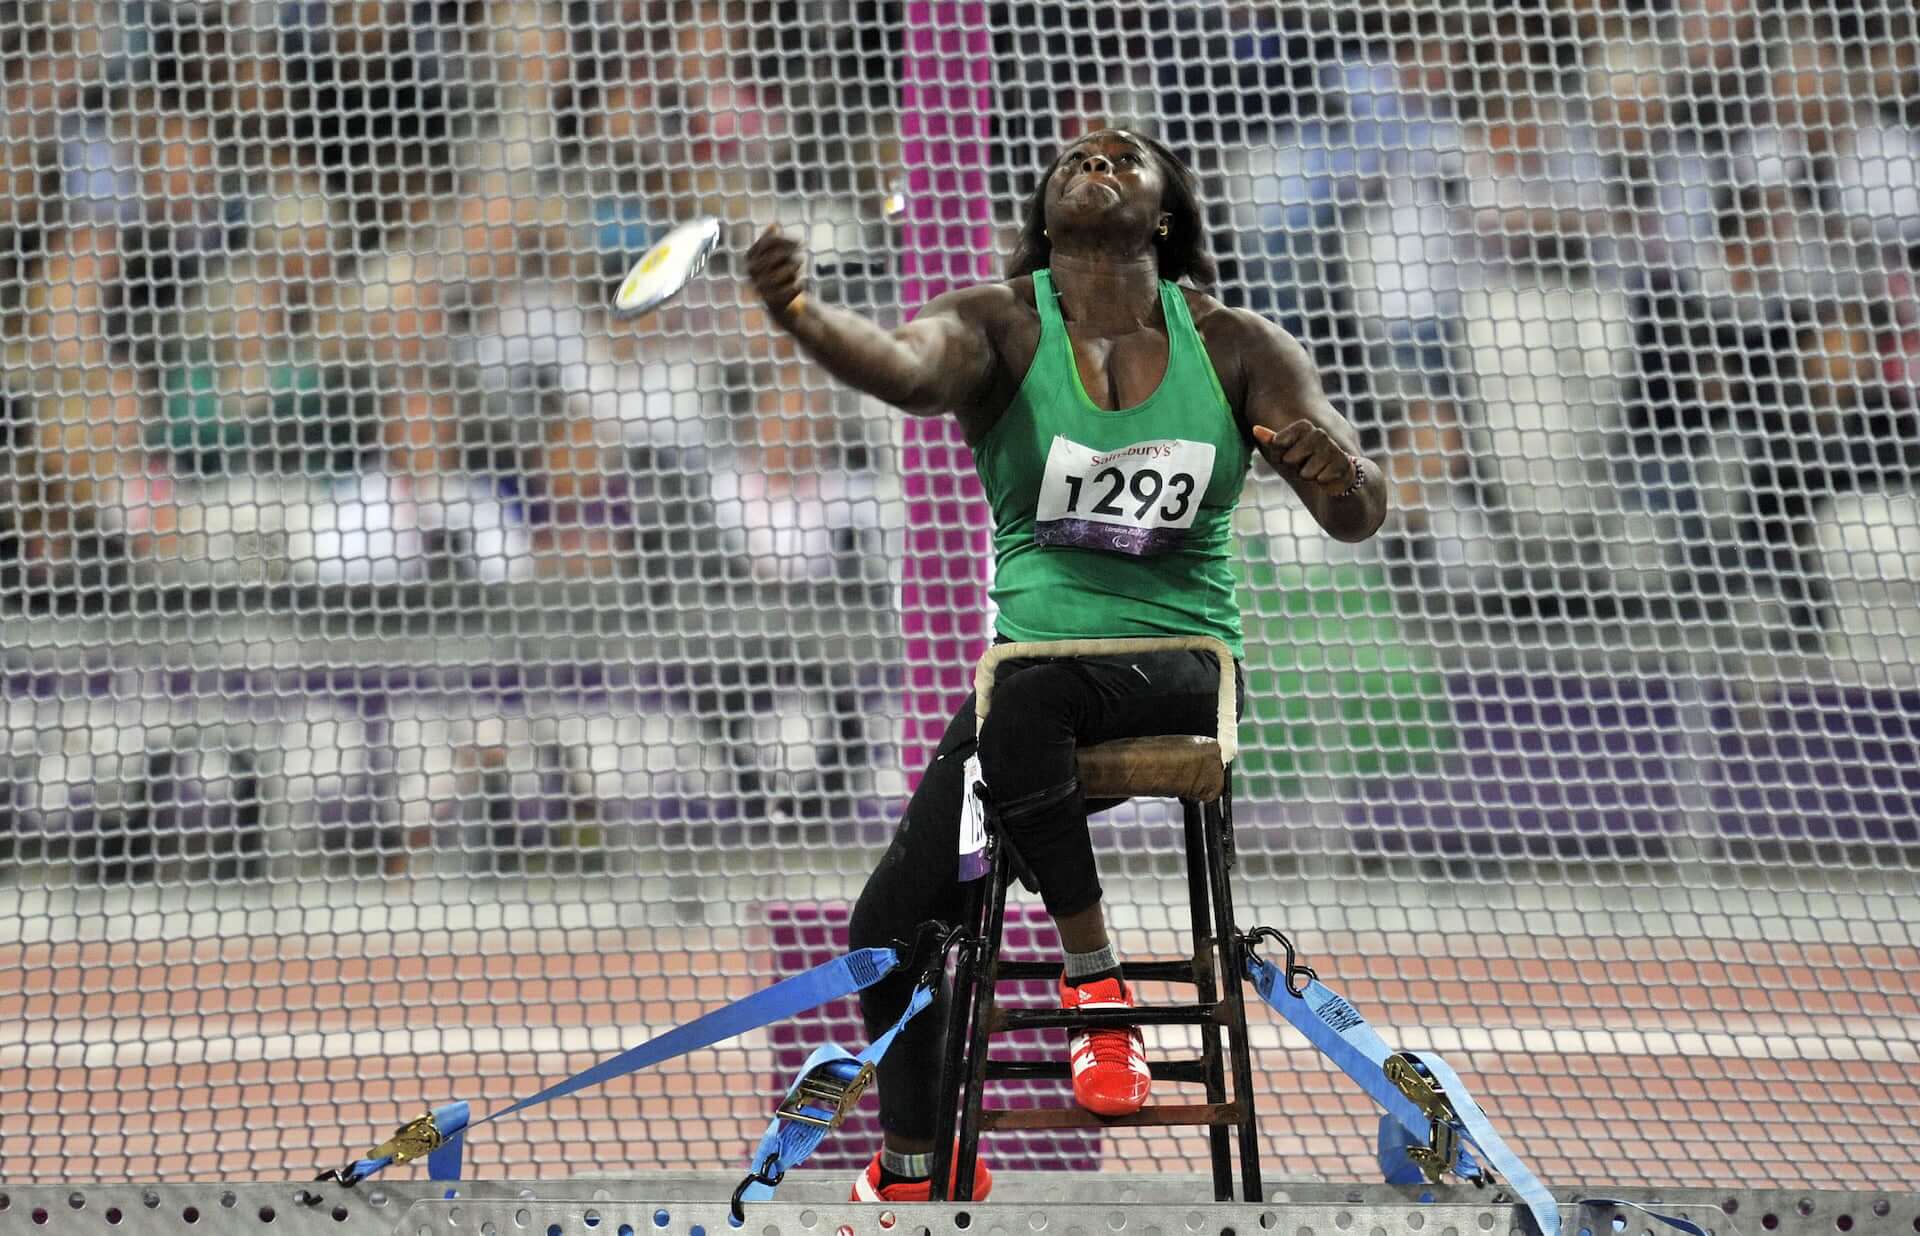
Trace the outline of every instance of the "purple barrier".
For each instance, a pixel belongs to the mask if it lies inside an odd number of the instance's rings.
[[[623,826],[634,834],[633,844],[661,850],[708,851],[774,847],[818,850],[885,847],[897,825],[898,803],[873,797],[779,794],[747,796],[734,789],[725,795],[702,796],[686,793],[601,797],[593,799],[594,818],[605,824]],[[781,819],[769,816],[769,805],[786,809]]]
[[[1672,766],[1685,747],[1671,685],[1660,680],[1561,678],[1489,675],[1450,677],[1449,696],[1457,749],[1445,759],[1440,776],[1376,779],[1362,785],[1359,800],[1349,805],[1348,818],[1362,852],[1490,856],[1558,856],[1633,857],[1664,853],[1666,832],[1677,824],[1682,809]]]
[[[1719,762],[1705,777],[1722,836],[1756,843],[1825,842],[1920,844],[1920,692],[1847,688],[1795,688],[1773,700],[1748,706],[1723,700],[1709,711]]]
[[[784,978],[849,952],[848,906],[841,903],[774,902],[765,907],[778,974]],[[769,1032],[775,1055],[771,1092],[783,1094],[811,1051],[830,1041],[855,1052],[868,1042],[855,1002],[846,999],[776,1025]],[[1099,1163],[1102,1136],[1098,1130],[1036,1131],[983,1134],[982,1152],[994,1169],[1096,1171]],[[876,1102],[871,1093],[856,1112],[822,1145],[807,1165],[855,1171],[865,1167],[881,1143]],[[1041,906],[1008,906],[1002,953],[1010,960],[1056,959],[1060,954],[1057,936]],[[998,1082],[989,1087],[988,1105],[1020,1109],[1071,1105],[1070,1086],[1064,1082]],[[1065,1032],[1047,1031],[996,1036],[994,1058],[1014,1060],[1065,1060]],[[999,999],[1008,1006],[1051,1006],[1058,998],[1051,984],[1040,982],[1000,986]]]

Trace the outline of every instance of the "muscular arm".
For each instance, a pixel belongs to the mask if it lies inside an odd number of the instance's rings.
[[[989,388],[997,355],[985,326],[987,304],[999,289],[980,286],[946,293],[929,302],[913,321],[890,332],[854,312],[806,298],[800,311],[774,314],[806,354],[842,382],[914,415],[938,416],[967,407]]]
[[[989,285],[952,291],[930,300],[913,322],[890,332],[854,312],[818,302],[805,294],[805,254],[797,240],[770,226],[747,253],[747,272],[776,323],[791,335],[802,351],[841,382],[913,414],[931,416],[963,411],[989,389],[998,357],[987,326],[992,310],[1008,296],[1005,286]]]
[[[1326,398],[1317,373],[1305,349],[1284,330],[1256,314],[1232,310],[1240,365],[1241,391],[1240,412],[1248,424],[1290,437],[1298,434],[1303,445],[1324,437],[1342,454],[1361,459],[1357,432]],[[1287,450],[1261,441],[1265,435],[1256,432],[1263,456],[1288,483],[1327,534],[1344,542],[1361,542],[1372,536],[1383,522],[1389,501],[1384,467],[1372,460],[1363,460],[1364,481],[1355,493],[1338,497],[1351,481],[1351,468],[1340,468],[1329,475],[1311,476],[1323,471],[1311,457],[1303,462],[1287,462]],[[1288,428],[1306,421],[1306,433]]]

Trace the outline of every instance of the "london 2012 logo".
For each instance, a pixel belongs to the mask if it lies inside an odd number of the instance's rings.
[[[1210,444],[1178,439],[1156,440],[1097,450],[1060,435],[1051,443],[1035,514],[1035,542],[1042,545],[1079,547],[1136,556],[1163,554],[1181,546],[1200,509],[1213,468],[1215,448]]]

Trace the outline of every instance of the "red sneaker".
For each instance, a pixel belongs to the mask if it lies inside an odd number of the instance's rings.
[[[867,1169],[854,1182],[849,1200],[857,1202],[913,1203],[930,1201],[930,1180],[895,1183],[882,1188],[879,1183],[881,1176],[880,1156],[877,1151]],[[984,1201],[992,1188],[992,1176],[983,1158],[976,1157],[972,1201]],[[949,1178],[949,1196],[953,1193],[952,1184],[957,1177],[957,1172]]]
[[[1151,1077],[1144,1053],[1143,1038],[1137,1026],[1125,1029],[1090,1030],[1074,1034],[1069,1044],[1073,1091],[1077,1104],[1094,1114],[1111,1117],[1134,1114],[1143,1107],[1150,1091]],[[1062,1009],[1135,1008],[1132,990],[1120,979],[1106,979],[1074,987],[1063,977],[1059,986]]]

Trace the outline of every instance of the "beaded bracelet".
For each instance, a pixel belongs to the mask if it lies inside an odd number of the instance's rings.
[[[1354,468],[1354,478],[1350,485],[1344,490],[1334,496],[1334,500],[1342,500],[1352,496],[1364,486],[1366,478],[1365,465],[1364,459],[1358,456],[1348,456]]]

